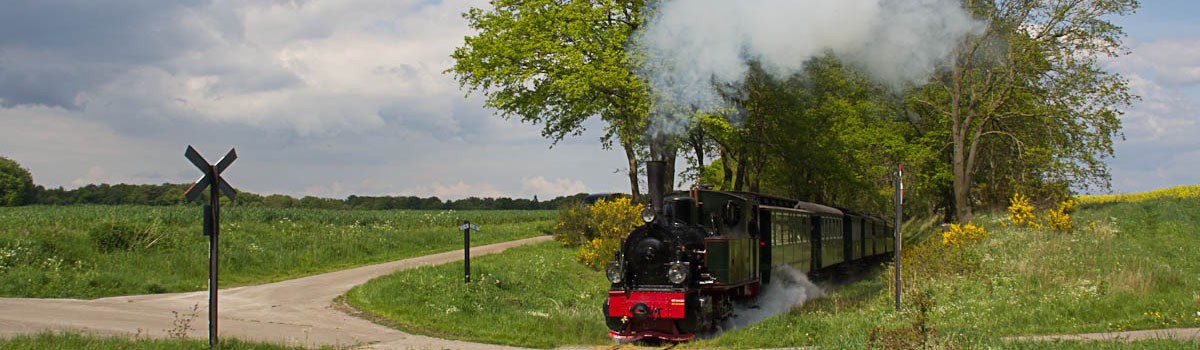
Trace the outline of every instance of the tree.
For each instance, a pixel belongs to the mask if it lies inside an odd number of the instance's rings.
[[[624,149],[629,165],[628,173],[632,194],[638,195],[637,148],[649,106],[648,87],[630,70],[629,57],[625,51],[627,40],[642,22],[641,13],[644,2],[639,0],[558,1],[554,0],[493,0],[491,9],[472,8],[463,14],[477,34],[465,38],[464,46],[457,48],[451,56],[456,62],[449,70],[469,92],[480,91],[486,96],[485,106],[497,109],[504,118],[518,117],[523,122],[543,125],[542,136],[552,140],[552,145],[566,137],[581,135],[585,119],[597,116],[608,123],[601,141],[607,150],[615,139]]]
[[[0,206],[18,206],[32,203],[35,189],[32,178],[31,173],[22,167],[17,162],[5,157],[0,156]]]
[[[1032,176],[1036,182],[1068,184],[1073,186],[1109,188],[1109,173],[1102,159],[1112,155],[1112,138],[1119,135],[1121,108],[1136,98],[1129,91],[1126,80],[1117,74],[1104,71],[1098,60],[1103,57],[1115,57],[1121,53],[1122,29],[1109,21],[1113,16],[1131,14],[1138,6],[1137,0],[965,0],[963,5],[977,17],[988,21],[988,27],[981,33],[963,38],[950,64],[914,97],[915,108],[923,112],[922,128],[928,133],[940,133],[934,129],[949,130],[946,134],[952,175],[952,198],[955,216],[960,221],[971,220],[974,201],[972,194],[985,149],[992,149],[990,155],[1016,157],[1010,162],[996,166],[1020,170],[1021,176]],[[1002,183],[1004,179],[992,178],[992,184]]]

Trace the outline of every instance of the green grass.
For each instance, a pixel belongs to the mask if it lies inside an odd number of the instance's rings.
[[[588,269],[575,261],[575,249],[562,247],[555,241],[511,249],[503,253],[472,259],[472,282],[466,285],[462,280],[462,262],[410,270],[379,278],[351,290],[346,296],[349,304],[378,318],[381,322],[408,332],[444,338],[539,348],[584,344],[610,344],[602,316],[601,305],[606,295],[608,283],[602,273]]]
[[[93,349],[98,350],[115,349],[144,349],[148,350],[159,349],[165,350],[184,349],[208,349],[208,341],[192,339],[148,339],[142,338],[132,339],[125,337],[109,337],[71,333],[39,333],[41,334],[16,336],[8,339],[0,338],[0,348],[10,350],[77,349]],[[292,350],[305,349],[302,347],[294,347],[242,341],[230,338],[226,338],[221,341],[219,349],[234,350]]]
[[[838,287],[830,295],[748,327],[727,332],[716,337],[682,345],[686,348],[765,348],[815,345],[822,348],[869,348],[929,335],[928,345],[956,348],[1195,348],[1197,342],[1166,340],[1142,341],[1131,344],[1116,342],[1067,342],[1021,343],[1005,340],[1011,336],[1082,333],[1200,326],[1200,208],[1200,198],[1160,198],[1136,202],[1084,204],[1072,215],[1076,228],[1072,234],[1004,226],[1001,214],[982,214],[976,221],[991,232],[982,242],[959,249],[942,247],[939,232],[909,232],[911,237],[924,237],[924,243],[906,245],[904,313],[893,313],[892,269],[886,268],[858,282]],[[599,308],[607,285],[601,273],[582,268],[574,259],[574,251],[548,243],[481,258],[478,272],[488,276],[464,287],[459,276],[459,263],[401,272],[356,288],[348,294],[350,303],[403,330],[440,337],[534,347],[610,344]],[[927,333],[911,332],[912,325],[922,317],[916,302],[924,299]],[[878,336],[874,343],[867,338],[873,332]]]
[[[1081,206],[1072,216],[1077,228],[1072,234],[1001,226],[1002,215],[983,215],[975,221],[986,226],[992,234],[977,245],[958,250],[941,247],[939,235],[935,234],[922,246],[905,251],[906,311],[899,314],[892,312],[891,268],[878,276],[841,288],[827,297],[745,329],[735,330],[712,340],[689,344],[700,347],[771,347],[805,345],[839,348],[863,348],[870,344],[866,336],[875,330],[885,339],[903,338],[920,313],[911,303],[919,294],[929,299],[927,316],[934,344],[974,348],[1008,347],[1002,338],[1021,335],[1065,334],[1200,326],[1200,225],[1200,198],[1162,198],[1130,203],[1107,203]],[[1195,342],[1145,342],[1148,348],[1194,348]],[[1023,343],[1011,346],[1024,349]]]
[[[201,207],[190,206],[36,206],[0,208],[0,282],[0,297],[57,297],[90,298],[120,295],[204,290],[207,286],[208,237],[201,235]],[[264,283],[380,262],[457,249],[462,247],[462,233],[455,227],[466,219],[483,227],[482,233],[472,233],[472,245],[481,245],[546,234],[556,212],[552,211],[355,211],[230,207],[223,209],[220,242],[220,286],[225,287]]]

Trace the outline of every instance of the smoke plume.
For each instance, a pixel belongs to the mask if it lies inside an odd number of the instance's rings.
[[[632,44],[644,55],[640,75],[648,81],[654,93],[657,114],[671,116],[673,110],[712,111],[725,105],[717,89],[736,89],[744,80],[750,59],[759,62],[768,73],[781,79],[800,72],[805,62],[818,55],[833,53],[847,62],[857,65],[879,82],[895,89],[922,83],[940,63],[946,60],[963,37],[981,31],[986,25],[969,15],[956,0],[665,0],[652,10],[647,22]]]
[[[802,305],[811,300],[822,297],[825,293],[821,288],[810,282],[805,274],[785,265],[773,268],[771,283],[765,287],[755,300],[753,305],[739,305],[735,307],[734,313],[735,317],[728,319],[721,325],[724,330],[729,330],[748,326],[775,315],[788,312],[791,308]]]

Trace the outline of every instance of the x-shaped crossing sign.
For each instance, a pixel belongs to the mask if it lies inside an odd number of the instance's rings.
[[[207,186],[214,185],[231,200],[235,199],[236,192],[220,175],[237,157],[235,149],[232,149],[215,164],[208,163],[193,147],[189,145],[184,156],[205,174],[190,187],[185,192],[186,200],[191,201],[197,199],[202,193]]]

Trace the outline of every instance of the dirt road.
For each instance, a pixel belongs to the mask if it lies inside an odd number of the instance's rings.
[[[503,347],[446,340],[404,333],[347,314],[334,307],[333,300],[355,286],[394,271],[461,260],[463,253],[459,250],[262,285],[223,289],[219,293],[219,336],[311,347],[327,345],[339,347],[365,345],[375,348],[428,349],[498,349]],[[189,337],[207,339],[207,292],[180,293],[113,297],[91,300],[55,299],[0,298],[0,337],[51,330],[68,330],[114,334],[137,334],[153,337],[167,337],[175,321],[185,319],[198,304],[198,311],[190,323]],[[549,236],[531,238],[471,248],[472,256],[497,253],[511,247],[547,241]]]

